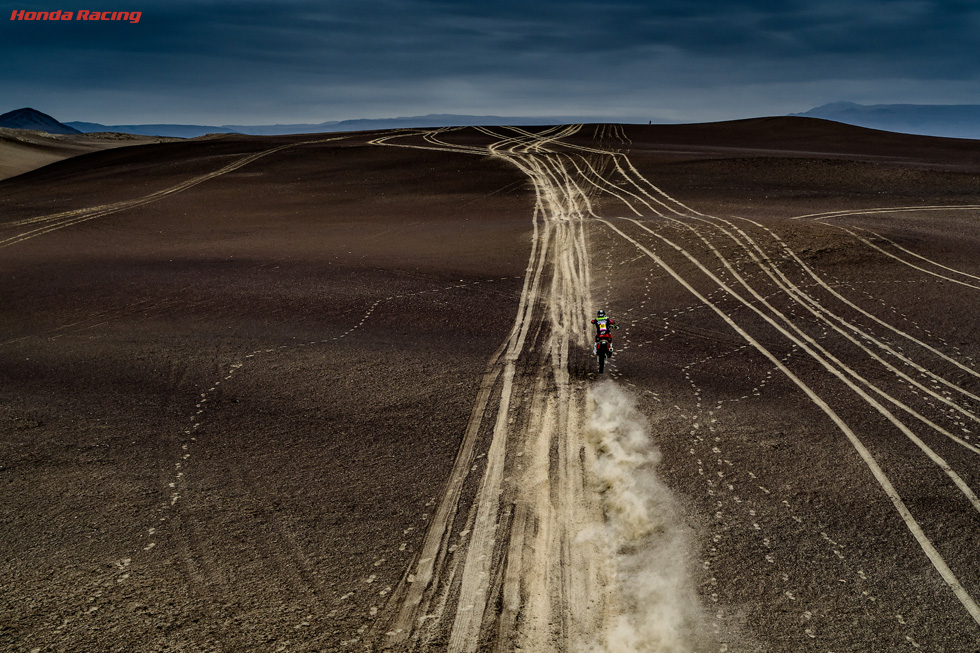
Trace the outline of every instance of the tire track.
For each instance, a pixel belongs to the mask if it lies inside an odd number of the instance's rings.
[[[590,309],[588,255],[583,216],[589,200],[581,188],[558,174],[547,145],[578,130],[574,126],[545,130],[538,134],[517,130],[509,137],[484,128],[479,130],[496,139],[482,153],[506,159],[526,173],[534,184],[536,199],[532,252],[518,313],[503,354],[492,358],[447,490],[419,557],[405,578],[412,587],[395,593],[385,647],[423,651],[437,638],[445,637],[450,651],[474,651],[489,647],[517,646],[533,650],[568,650],[572,642],[585,641],[602,628],[605,610],[590,611],[585,598],[607,582],[593,545],[575,540],[583,521],[602,523],[601,511],[591,496],[587,496],[582,457],[587,447],[582,435],[586,401],[585,383],[570,378],[571,348],[586,349],[584,329]],[[470,470],[471,442],[481,423],[494,422],[487,457],[465,531],[466,543],[450,553],[446,527],[458,501],[458,488]],[[492,386],[496,410],[490,414],[485,397]],[[499,602],[503,606],[499,612],[490,608]],[[439,575],[435,560],[443,561]],[[433,612],[418,609],[425,603]]]
[[[597,191],[566,172],[563,140],[579,132],[580,126],[564,126],[533,132],[518,128],[476,128],[495,140],[486,147],[486,155],[500,157],[521,169],[531,180],[536,193],[534,247],[538,257],[528,270],[542,280],[534,311],[518,310],[518,325],[532,319],[536,336],[509,349],[504,362],[488,457],[466,527],[467,541],[428,590],[442,597],[427,614],[407,607],[405,600],[394,600],[391,611],[398,613],[384,643],[387,648],[419,651],[446,641],[449,651],[506,650],[564,651],[591,643],[595,649],[623,650],[609,641],[614,629],[634,628],[637,594],[624,595],[628,588],[616,570],[620,546],[637,546],[620,539],[626,533],[584,536],[606,530],[604,486],[593,476],[602,440],[591,439],[586,422],[593,403],[584,373],[589,345],[585,332],[592,309],[587,226]],[[604,150],[576,147],[588,153],[592,167],[605,168]],[[430,551],[445,537],[432,536]],[[630,644],[642,650],[653,642]],[[417,581],[413,566],[407,577]],[[511,373],[510,362],[522,362]],[[622,144],[620,130],[612,130]]]
[[[0,240],[0,249],[64,228],[155,202],[186,190],[205,182],[238,169],[259,159],[293,147],[336,141],[348,138],[344,136],[282,145],[246,156],[213,172],[198,176],[162,190],[154,192],[140,198],[42,216],[35,217],[3,224],[0,227],[17,227],[39,225],[15,235]]]
[[[900,213],[962,211],[980,211],[980,205],[948,205],[946,206],[926,206],[886,207],[835,211],[802,215],[788,218],[792,220],[810,219],[814,221],[822,221],[835,218],[868,215]],[[839,225],[832,225],[848,233],[864,244],[899,262],[920,272],[971,288],[980,289],[978,285],[928,270],[886,250],[851,230]],[[980,277],[946,265],[914,252],[873,231],[854,227],[864,232],[906,254],[933,266],[980,282]]]
[[[886,250],[872,241],[851,229],[840,225],[832,225],[849,234],[862,243],[886,256],[899,262],[906,266],[918,271],[971,289],[980,290],[980,285],[961,280],[938,272],[934,272],[912,262],[906,260]],[[916,254],[912,255],[926,261],[931,264],[964,276],[976,278],[975,276],[949,267]],[[896,245],[882,236],[873,232],[867,232],[894,245]],[[898,247],[907,252],[904,248]]]
[[[546,130],[537,135],[522,128],[477,128],[495,141],[484,152],[505,158],[525,172],[535,185],[538,211],[548,209],[544,226],[592,223],[601,224],[648,257],[765,358],[827,416],[852,446],[940,577],[976,623],[980,624],[980,608],[934,545],[867,447],[839,413],[813,389],[812,383],[795,372],[740,323],[750,316],[785,340],[907,438],[948,477],[975,510],[980,510],[980,499],[953,469],[892,410],[896,410],[974,454],[980,451],[917,406],[903,401],[898,392],[911,391],[933,411],[939,406],[962,419],[977,422],[976,394],[921,358],[927,354],[976,376],[976,371],[934,345],[905,332],[854,304],[824,281],[775,233],[755,221],[746,221],[762,230],[809,284],[805,286],[794,280],[757,238],[733,222],[697,211],[672,198],[647,180],[623,153],[560,141],[577,133],[569,128]],[[580,250],[574,228],[555,231],[555,252],[577,252],[556,257],[551,264],[551,288],[545,298],[550,333],[548,356],[552,369],[536,374],[530,409],[539,439],[531,440],[509,429],[499,411],[493,445],[495,462],[483,479],[474,519],[478,533],[462,568],[463,586],[453,626],[444,628],[453,651],[471,651],[490,644],[560,650],[585,630],[567,601],[590,582],[610,587],[599,555],[577,550],[591,561],[572,565],[575,552],[566,536],[572,528],[568,514],[587,515],[590,508],[576,492],[574,433],[580,428],[575,415],[577,385],[567,381],[569,340],[562,335],[571,314],[588,314],[589,299],[568,292],[566,288],[588,284],[588,265],[576,265]],[[594,201],[601,197],[613,197],[637,217],[617,219],[660,241],[685,261],[684,269],[674,268],[648,247],[596,212]],[[505,449],[542,452],[525,460],[525,476],[510,513],[501,508],[498,497],[507,493]],[[912,352],[888,342],[831,307],[815,290],[827,291],[833,299],[915,346]],[[859,351],[899,384],[898,390],[865,375],[836,349],[842,343]],[[647,226],[652,214],[660,224],[704,248],[704,257]],[[596,632],[607,626],[616,596],[608,593],[598,611],[604,615],[586,626]],[[592,139],[602,146],[613,136],[626,143],[625,133],[599,125]],[[452,152],[462,149],[433,134],[426,147],[441,143]],[[485,613],[491,597],[500,597],[500,616]],[[566,570],[589,570],[577,580],[562,575]],[[537,502],[538,488],[548,487],[549,502]],[[695,281],[711,286],[710,292],[695,289]],[[803,618],[810,622],[814,613],[804,610]],[[711,260],[718,271],[711,271],[704,260]],[[529,577],[528,563],[539,570]],[[548,464],[542,463],[547,442]],[[811,625],[804,636],[814,637]]]
[[[854,338],[846,334],[835,324],[831,323],[830,318],[853,331],[862,339],[873,343],[909,366],[969,398],[974,401],[980,400],[977,396],[950,382],[943,377],[933,373],[892,348],[833,313],[789,280],[751,238],[740,229],[735,228],[748,244],[742,242],[730,232],[715,222],[720,222],[734,227],[730,221],[714,217],[710,222],[706,216],[692,219],[707,223],[717,228],[746,252],[757,266],[774,282],[778,288],[806,310],[827,324],[853,344],[861,349],[891,372],[901,377],[912,386],[948,405],[971,420],[978,421],[977,415],[922,385],[877,355]],[[740,283],[754,293],[742,277],[738,275],[725,257],[699,232],[691,225],[659,212],[656,208],[647,203],[647,207],[669,220],[687,228],[706,245],[727,270],[737,277]],[[886,399],[937,431],[972,450],[972,447],[900,402],[890,395],[883,395]],[[781,319],[802,334],[786,317],[777,312]],[[801,260],[790,251],[794,258],[801,266],[806,267]],[[702,216],[704,215],[685,208],[688,212]],[[958,366],[976,374],[976,373],[960,364]],[[662,207],[669,208],[665,203],[659,202]],[[765,260],[760,262],[756,252]],[[910,338],[908,334],[898,332]],[[874,392],[880,392],[875,387]],[[814,274],[814,278],[820,281]],[[839,293],[833,293],[839,297]],[[769,306],[770,310],[776,310]],[[676,214],[683,217],[683,214]]]
[[[844,376],[844,372],[877,392],[903,409],[909,408],[894,397],[873,386],[807,336],[786,316],[761,297],[735,269],[724,255],[696,229],[680,220],[684,218],[699,220],[712,225],[726,233],[716,222],[727,222],[695,211],[668,196],[649,182],[644,182],[661,197],[653,196],[638,183],[633,183],[634,187],[660,207],[641,200],[646,207],[660,217],[682,224],[692,231],[753,296],[765,306],[767,311],[779,319],[798,335],[793,336],[773,321],[769,316],[733,292],[730,287],[679,246],[664,238],[636,220],[631,221],[663,241],[670,247],[687,257],[691,263],[714,283],[755,313],[802,349],[829,372],[845,382],[848,387],[887,419],[913,442],[946,473],[963,494],[980,510],[975,494],[950,467],[879,403]],[[863,444],[838,416],[796,375],[790,377],[844,432],[881,485],[913,535],[936,569],[973,619],[980,625],[980,610],[906,508],[903,501]],[[774,264],[768,269],[765,263],[754,256],[748,245],[727,233],[777,285],[791,299],[805,306],[798,298],[807,295],[784,276],[782,283],[770,270],[778,270]],[[596,188],[607,191],[629,206],[621,187],[606,179],[592,166],[590,170],[602,183],[593,182]],[[599,220],[657,261],[663,267],[667,265],[654,254],[606,220]],[[616,161],[616,168],[625,179],[629,180],[629,174],[620,164],[620,160],[625,160],[632,174],[641,177],[627,158],[611,155]],[[811,297],[809,311],[821,318],[831,312]],[[698,293],[699,298],[710,306],[732,326],[737,326],[727,314]],[[945,435],[952,435],[909,409],[914,416]],[[692,292],[697,292],[675,272],[674,277],[685,284],[685,288]],[[869,349],[851,338],[852,342],[869,354]],[[742,232],[749,244],[757,248],[755,242]],[[958,439],[958,443],[974,451],[972,446]],[[757,341],[752,340],[753,346],[764,349]],[[745,330],[738,330],[743,337],[749,337]],[[789,375],[789,370],[783,366],[780,370]],[[625,191],[634,198],[638,198],[637,194]],[[581,176],[582,170],[576,166],[576,170]]]
[[[980,625],[980,607],[965,589],[925,533],[877,462],[855,433],[838,414],[803,381],[765,347],[743,329],[726,313],[700,293],[662,259],[606,220],[601,220],[612,230],[644,252],[675,278],[682,285],[710,308],[751,345],[764,356],[809,397],[811,401],[827,415],[847,438],[870,470],[921,548],[950,589],[977,624]],[[787,337],[807,352],[833,374],[835,369],[818,357],[802,343],[786,333]],[[861,393],[852,383],[847,383],[852,390]]]

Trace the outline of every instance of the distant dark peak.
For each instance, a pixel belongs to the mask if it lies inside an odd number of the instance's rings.
[[[40,131],[55,134],[80,134],[80,131],[62,123],[44,113],[31,108],[20,108],[0,115],[0,127]]]
[[[0,115],[0,121],[21,120],[46,120],[55,121],[52,117],[48,115],[29,107],[25,107],[8,112],[4,114]]]

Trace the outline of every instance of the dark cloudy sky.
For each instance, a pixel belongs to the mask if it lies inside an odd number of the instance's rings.
[[[980,104],[980,0],[431,0],[284,0],[277,2],[238,0],[57,0],[0,2],[0,112],[29,105],[63,120],[83,120],[112,124],[167,122],[210,124],[301,122],[443,113],[537,116],[585,116],[662,121],[701,121],[799,112],[826,102]],[[140,24],[64,22],[53,24],[10,21],[11,10],[141,10]]]

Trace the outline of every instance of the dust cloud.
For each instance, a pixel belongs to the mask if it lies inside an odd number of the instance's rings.
[[[705,624],[695,586],[692,562],[696,544],[691,529],[683,522],[681,506],[657,475],[656,470],[661,458],[659,450],[653,444],[647,419],[638,410],[635,399],[610,380],[593,387],[594,411],[586,426],[586,434],[596,454],[592,471],[600,492],[605,519],[604,525],[583,535],[603,552],[609,566],[611,579],[609,614],[605,629],[590,645],[591,650],[624,653],[687,653],[705,649]]]

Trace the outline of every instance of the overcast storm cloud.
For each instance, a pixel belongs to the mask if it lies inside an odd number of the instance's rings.
[[[363,0],[356,2],[127,1],[105,9],[142,11],[139,24],[9,21],[12,10],[75,10],[83,8],[52,2],[2,3],[4,20],[0,32],[5,110],[30,105],[64,120],[88,120],[111,124],[169,122],[216,124],[302,122],[439,113],[576,116],[665,121],[697,121],[789,113],[832,101],[931,103],[980,103],[980,64],[975,45],[980,28],[980,4],[972,1],[735,1],[683,0],[584,2],[533,1]]]

